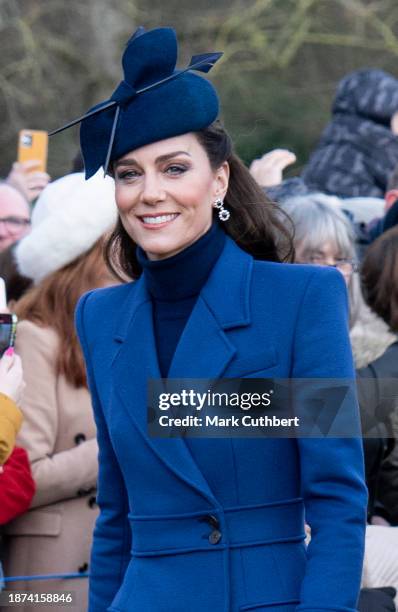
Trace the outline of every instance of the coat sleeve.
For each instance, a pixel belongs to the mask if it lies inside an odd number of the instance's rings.
[[[298,438],[301,475],[301,488],[305,506],[306,522],[311,526],[311,541],[307,549],[308,559],[306,573],[302,584],[300,602],[297,611],[319,612],[324,611],[355,612],[359,593],[363,559],[367,501],[367,493],[364,481],[363,455],[361,438],[357,436],[348,438]],[[353,364],[348,332],[347,293],[342,275],[337,270],[316,268],[309,280],[297,318],[292,375],[293,379],[314,378],[334,379],[341,378],[353,380],[351,401],[344,409],[349,412],[348,419],[357,424],[357,431],[360,432],[358,408],[355,393]]]
[[[26,385],[21,403],[24,420],[17,439],[18,445],[26,449],[28,453],[36,486],[36,493],[30,507],[36,507],[75,497],[79,488],[88,489],[95,486],[97,477],[97,444],[94,438],[64,451],[55,452],[56,441],[59,432],[58,407],[56,388],[57,379],[54,368],[54,360],[57,349],[57,339],[51,330],[41,328],[24,320],[19,325],[16,348],[22,360]]]
[[[10,456],[13,450],[17,433],[21,426],[23,417],[21,411],[11,398],[0,392],[0,465],[3,465]]]
[[[130,559],[131,537],[130,526],[127,519],[128,509],[128,501],[123,478],[110,439],[95,381],[90,352],[86,338],[85,314],[86,306],[91,294],[84,295],[78,305],[76,313],[76,323],[77,331],[85,359],[89,386],[91,394],[96,424],[99,450],[99,472],[97,501],[100,509],[94,532],[90,571],[89,612],[104,612],[108,609],[122,582],[127,565]]]
[[[15,447],[5,464],[2,473],[0,473],[0,526],[6,523],[28,510],[30,504],[35,490],[35,485],[32,476],[29,462],[26,451],[21,448]]]
[[[383,462],[381,468],[379,487],[379,500],[387,512],[387,516],[394,526],[398,526],[398,406],[392,416],[392,425],[395,443],[391,453]]]

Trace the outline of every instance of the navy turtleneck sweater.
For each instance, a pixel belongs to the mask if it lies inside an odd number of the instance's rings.
[[[179,253],[166,259],[153,261],[148,259],[144,251],[138,246],[137,251],[137,258],[143,269],[147,286],[153,302],[153,313],[155,337],[158,355],[159,366],[162,377],[166,377],[180,337],[200,292],[223,249],[225,241],[225,234],[218,223],[214,222],[210,229],[197,241]]]

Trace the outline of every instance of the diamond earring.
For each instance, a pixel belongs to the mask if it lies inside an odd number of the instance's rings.
[[[218,214],[220,221],[227,221],[230,217],[230,211],[224,208],[223,204],[223,200],[221,198],[217,198],[213,204],[214,207],[218,209]]]

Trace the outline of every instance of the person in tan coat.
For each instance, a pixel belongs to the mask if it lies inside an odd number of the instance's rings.
[[[93,527],[97,516],[96,493],[98,447],[83,359],[74,329],[74,310],[79,297],[88,290],[117,282],[107,271],[102,252],[103,234],[111,229],[116,218],[112,179],[96,176],[85,183],[83,173],[62,178],[45,189],[36,206],[32,233],[17,245],[16,258],[21,273],[33,279],[35,284],[17,304],[15,309],[20,321],[17,332],[16,348],[22,359],[26,385],[21,404],[24,420],[17,442],[28,450],[36,489],[30,510],[7,526],[6,551],[4,569],[6,577],[43,575],[64,576],[45,580],[10,582],[9,588],[26,591],[72,591],[76,601],[69,609],[83,612],[87,607],[87,581]],[[49,610],[47,605],[34,604],[14,608],[20,612]]]
[[[3,525],[25,511],[29,506],[34,494],[35,488],[27,455],[24,449],[15,447],[16,436],[21,426],[23,417],[17,403],[20,399],[24,386],[22,365],[20,357],[14,353],[14,347],[9,347],[0,359],[0,525]],[[2,565],[0,560],[0,591],[4,588],[3,572]],[[2,558],[2,543],[0,535],[0,559]]]

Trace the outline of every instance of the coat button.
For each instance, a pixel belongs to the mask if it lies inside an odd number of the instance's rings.
[[[82,488],[77,491],[77,496],[79,497],[83,497],[89,495],[89,494],[94,492],[96,489],[95,487],[91,487],[86,489]]]
[[[222,534],[219,530],[215,529],[210,533],[208,540],[209,538],[209,542],[214,545],[218,544],[221,540],[222,538]]]
[[[219,527],[219,521],[217,517],[213,515],[208,515],[205,520],[210,524],[210,526],[214,528],[214,529],[218,529]]]
[[[74,437],[74,441],[76,445],[78,445],[83,442],[86,441],[86,437],[84,433],[79,433]]]
[[[96,507],[97,505],[97,501],[95,496],[91,496],[88,501],[88,506],[92,509]]]

